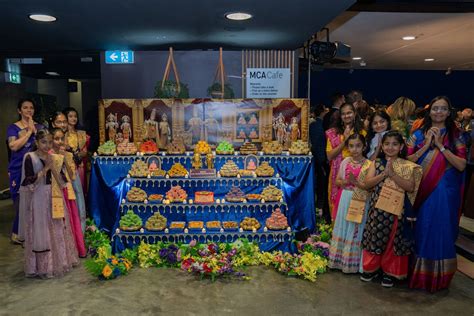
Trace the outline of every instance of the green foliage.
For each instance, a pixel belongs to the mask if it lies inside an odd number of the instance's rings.
[[[208,96],[215,97],[212,95],[216,94],[218,96],[217,98],[233,99],[235,96],[234,92],[230,84],[224,84],[224,97],[220,96],[222,84],[218,82],[216,82],[207,89],[207,92]]]
[[[169,80],[165,80],[162,88],[162,81],[161,80],[156,83],[155,88],[155,92],[154,96],[157,98],[189,98],[189,90],[187,85],[183,83],[180,83],[180,90],[178,94],[177,84],[175,81]]]
[[[129,248],[125,249],[120,255],[124,258],[128,259],[132,264],[134,264],[138,262],[138,247],[135,247],[131,249]]]

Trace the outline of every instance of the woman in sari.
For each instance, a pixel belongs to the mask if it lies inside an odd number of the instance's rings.
[[[352,104],[345,104],[341,106],[340,111],[341,115],[335,123],[333,127],[325,131],[327,140],[326,151],[327,156],[330,163],[329,186],[328,188],[329,200],[329,206],[330,208],[332,221],[336,220],[338,205],[338,201],[343,190],[336,184],[336,180],[339,170],[341,164],[344,159],[350,156],[349,150],[345,147],[345,140],[352,134],[357,133],[365,136],[366,132],[363,128],[362,122]]]
[[[454,117],[455,113],[447,97],[441,96],[432,100],[427,111],[422,128],[416,131],[411,137],[408,143],[409,159],[421,165],[423,169],[423,176],[419,192],[415,204],[415,209],[417,213],[416,236],[416,259],[409,287],[423,289],[434,292],[448,287],[457,268],[455,242],[457,238],[459,218],[463,191],[464,170],[466,166],[466,147],[462,134],[455,124]]]
[[[19,219],[19,191],[22,173],[22,164],[25,154],[29,152],[34,144],[36,131],[40,129],[41,125],[34,122],[33,118],[35,110],[35,105],[32,99],[23,99],[18,102],[17,110],[21,118],[16,122],[10,125],[7,130],[7,140],[9,152],[10,153],[9,158],[8,173],[10,182],[10,193],[13,201],[16,214],[10,239],[14,243],[21,243],[25,236],[19,236],[19,231],[18,227]]]

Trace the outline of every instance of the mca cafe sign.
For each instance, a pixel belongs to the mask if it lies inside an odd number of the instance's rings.
[[[246,79],[246,98],[289,98],[291,89],[291,77],[290,68],[247,68]]]

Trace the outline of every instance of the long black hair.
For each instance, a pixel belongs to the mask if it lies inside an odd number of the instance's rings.
[[[67,121],[67,116],[61,111],[55,111],[52,116],[48,119],[48,125],[50,130],[51,130],[56,127],[52,125],[55,123],[54,122],[59,115],[64,115],[66,118]]]
[[[361,141],[364,147],[366,147],[367,146],[366,139],[362,134],[358,133],[352,133],[345,141],[345,146],[348,147],[349,143],[350,140],[354,140],[357,139]],[[363,152],[363,156],[365,157],[365,152]]]
[[[66,118],[68,122],[68,115],[71,111],[72,112],[76,113],[77,121],[75,127],[76,131],[77,130],[83,129],[83,127],[80,123],[79,118],[79,114],[77,110],[73,107],[68,107],[62,110],[63,114],[67,117]]]
[[[35,111],[36,113],[36,104],[33,99],[27,98],[22,98],[18,101],[17,106],[17,110],[21,110],[22,105],[26,102],[30,102],[33,106],[33,108]],[[19,119],[21,119],[21,114],[19,114]]]
[[[367,138],[367,146],[365,154],[367,154],[370,150],[370,148],[371,142],[374,137],[376,133],[373,129],[372,125],[374,120],[376,116],[380,117],[387,121],[387,131],[389,131],[392,129],[391,124],[391,119],[387,112],[384,110],[376,110],[376,111],[372,113],[369,117],[369,123],[367,135],[366,140]]]
[[[43,128],[39,130],[38,130],[35,136],[35,141],[32,147],[32,151],[36,151],[38,148],[37,143],[42,139],[51,134],[48,129],[44,128]]]
[[[340,113],[342,113],[343,108],[348,107],[350,107],[353,112],[354,112],[354,120],[353,125],[354,133],[360,133],[363,129],[363,123],[355,108],[352,104],[346,103],[340,107]],[[331,127],[335,128],[336,129],[338,134],[343,134],[344,132],[344,124],[342,120],[342,115],[339,115],[337,119]]]
[[[396,138],[396,139],[403,147],[399,154],[400,159],[401,158],[406,159],[407,155],[407,147],[404,139],[401,133],[396,130],[391,130],[384,134],[382,138],[382,144],[387,138],[392,137]],[[386,158],[385,154],[382,150],[379,156],[381,158]]]
[[[454,143],[454,139],[459,136],[459,130],[455,123],[455,118],[456,112],[452,106],[451,102],[447,96],[438,96],[432,99],[426,112],[424,118],[423,124],[421,128],[424,134],[426,134],[428,130],[432,127],[432,120],[430,116],[432,105],[436,102],[440,100],[444,100],[447,104],[449,109],[449,116],[446,118],[445,123],[449,145],[446,147],[454,153],[458,152]]]

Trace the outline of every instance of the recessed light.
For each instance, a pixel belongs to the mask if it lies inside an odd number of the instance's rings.
[[[49,71],[45,73],[48,75],[53,76],[59,76],[61,75],[57,72]]]
[[[426,62],[431,62],[435,60],[434,58],[427,58],[423,60]]]
[[[415,40],[416,38],[416,36],[410,35],[408,36],[406,36],[402,37],[403,40],[408,41]]]
[[[227,19],[240,21],[245,20],[251,19],[252,17],[252,15],[244,12],[232,12],[234,13],[229,13],[225,14],[225,16]]]
[[[360,60],[363,58],[361,57],[354,57],[351,59],[356,60]]]
[[[32,14],[28,16],[30,17],[29,18],[36,21],[43,22],[53,22],[57,20],[57,18],[53,16],[49,15],[41,14]]]

